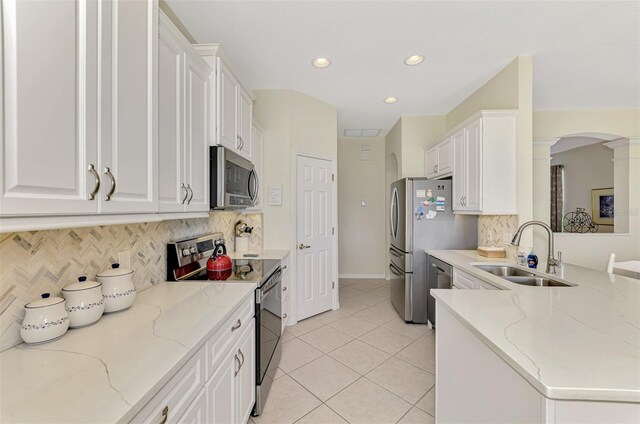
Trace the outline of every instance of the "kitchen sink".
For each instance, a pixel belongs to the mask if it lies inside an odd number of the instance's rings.
[[[549,287],[571,287],[570,285],[554,280],[542,277],[536,276],[529,277],[515,276],[502,277],[507,280],[517,284],[530,286]]]
[[[504,265],[478,264],[473,266],[474,267],[502,278],[508,281],[521,285],[543,287],[573,287],[570,285],[559,281],[544,277],[538,276],[520,268],[514,266]]]
[[[521,269],[513,266],[503,265],[473,265],[477,268],[503,278],[508,277],[514,276],[521,277],[534,277],[535,275],[531,273]]]

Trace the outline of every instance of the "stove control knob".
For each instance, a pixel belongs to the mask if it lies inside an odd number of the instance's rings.
[[[190,255],[190,251],[189,248],[183,248],[182,251],[182,255],[184,256],[188,256]]]
[[[190,253],[193,254],[197,254],[198,252],[196,247],[194,246],[193,245],[190,249]]]

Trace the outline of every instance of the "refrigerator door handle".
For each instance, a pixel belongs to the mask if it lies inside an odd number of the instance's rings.
[[[396,251],[395,249],[391,248],[390,247],[389,251],[391,255],[399,258],[403,258],[403,255]]]
[[[404,276],[404,273],[400,272],[394,265],[390,264],[389,267],[390,271],[394,274],[398,276]]]
[[[397,239],[397,235],[399,221],[398,198],[398,193],[397,188],[393,188],[392,197],[391,195],[390,215],[391,235],[394,241]],[[394,211],[395,213],[395,220],[394,217]]]

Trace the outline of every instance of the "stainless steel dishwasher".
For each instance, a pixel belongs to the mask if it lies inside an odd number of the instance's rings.
[[[435,328],[436,323],[435,314],[436,312],[435,299],[431,294],[431,289],[452,289],[452,266],[434,257],[429,256],[428,261],[428,279],[427,302],[427,314],[429,323]]]

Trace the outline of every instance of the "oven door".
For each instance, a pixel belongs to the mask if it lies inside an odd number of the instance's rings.
[[[220,146],[212,146],[210,152],[210,162],[211,166],[210,173],[211,182],[210,187],[210,201],[212,209],[241,209],[254,206],[258,183],[253,164],[249,161],[241,157],[230,150]]]
[[[266,374],[270,371],[274,371],[278,364],[280,358],[274,358],[274,353],[280,338],[282,325],[282,306],[279,294],[281,290],[281,271],[277,270],[273,277],[268,280],[257,292],[256,319],[257,317],[257,357],[259,364],[257,364],[258,380],[258,384],[261,384]]]

